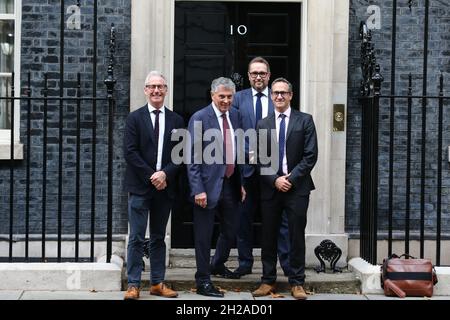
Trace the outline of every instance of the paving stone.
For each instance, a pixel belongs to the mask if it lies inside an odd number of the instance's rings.
[[[0,290],[0,300],[19,300],[19,299],[23,293],[23,291],[21,290]]]
[[[140,299],[145,300],[173,300],[171,301],[178,300],[198,300],[202,301],[211,300],[216,300],[220,301],[229,300],[254,300],[250,292],[239,292],[241,293],[233,292],[225,292],[224,298],[216,298],[199,295],[193,292],[187,291],[178,291],[179,296],[176,298],[167,298],[151,295],[146,292],[141,292]]]
[[[120,291],[104,292],[97,292],[75,291],[25,291],[20,300],[123,300],[124,292]]]

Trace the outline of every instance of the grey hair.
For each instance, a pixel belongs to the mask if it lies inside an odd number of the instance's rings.
[[[220,77],[218,78],[213,80],[211,86],[211,93],[213,93],[217,92],[219,87],[222,86],[227,89],[230,89],[234,94],[236,90],[234,82],[229,78],[224,77]]]
[[[282,77],[280,77],[276,79],[272,82],[271,89],[275,83],[282,82],[287,84],[288,86],[289,92],[293,92],[293,88],[291,83],[286,79]]]
[[[145,84],[147,84],[148,83],[150,78],[153,77],[159,77],[163,79],[166,85],[167,85],[167,81],[164,75],[160,72],[156,70],[154,70],[149,72],[145,80]]]

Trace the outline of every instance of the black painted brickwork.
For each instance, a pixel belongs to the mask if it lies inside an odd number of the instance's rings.
[[[127,234],[126,194],[122,191],[122,184],[124,165],[122,146],[124,122],[129,109],[131,14],[131,5],[129,0],[100,0],[98,4],[98,22],[97,97],[106,97],[106,88],[103,82],[107,72],[110,26],[112,22],[116,26],[116,46],[114,75],[117,81],[115,88],[116,105],[114,121],[114,159],[113,234]],[[60,53],[60,0],[41,1],[33,0],[22,0],[22,21],[21,76],[22,88],[26,87],[27,72],[31,72],[32,96],[41,96],[44,84],[44,73],[48,73],[49,95],[59,95]],[[64,54],[64,94],[68,96],[76,96],[76,74],[80,71],[82,82],[82,96],[91,96],[93,92],[93,1],[82,0],[81,5],[81,30],[69,30],[65,27]],[[27,104],[22,102],[21,113],[21,141],[24,145],[24,154],[31,147],[31,186],[30,233],[40,234],[42,228],[41,221],[42,208],[43,124],[43,103],[35,101],[32,103],[31,146],[26,146]],[[73,234],[75,227],[74,219],[75,215],[76,112],[76,105],[72,102],[64,102],[63,147],[63,233]],[[57,234],[57,214],[59,133],[59,102],[51,102],[48,107],[47,196],[47,213],[46,234]],[[80,227],[81,233],[90,233],[91,200],[92,138],[92,102],[83,102],[81,108],[81,193],[80,202],[81,214]],[[97,132],[96,217],[95,230],[96,234],[106,234],[107,187],[107,124],[108,108],[106,102],[97,102]],[[25,160],[16,162],[14,194],[14,234],[23,234],[25,230]],[[9,234],[9,161],[1,161],[0,166],[0,234]],[[76,1],[66,1],[65,6],[74,5]],[[65,13],[65,23],[70,15]]]
[[[359,94],[360,68],[360,44],[358,36],[359,21],[367,19],[366,9],[370,4],[379,5],[381,9],[381,30],[374,30],[374,41],[384,81],[383,94],[390,93],[392,14],[392,0],[350,0],[349,82],[346,190],[346,232],[359,232],[360,182],[360,133],[361,115],[360,106],[354,97]],[[117,106],[115,118],[114,215],[114,233],[127,233],[126,198],[122,190],[122,177],[124,165],[121,149],[124,120],[129,109],[130,31],[130,1],[122,0],[99,1],[98,35],[97,96],[106,95],[103,81],[106,72],[109,29],[111,22],[115,23],[117,32],[116,66],[115,70]],[[49,73],[50,94],[59,93],[59,1],[49,0],[44,5],[41,1],[23,0],[21,77],[23,85],[27,71],[32,71],[32,85],[33,95],[39,95],[42,88],[44,71]],[[396,68],[396,94],[406,94],[407,74],[412,73],[415,93],[422,93],[424,0],[414,0],[411,12],[407,0],[399,0]],[[92,1],[81,1],[82,30],[65,30],[64,75],[67,95],[74,95],[76,73],[81,71],[83,96],[92,94]],[[450,80],[450,8],[448,0],[430,0],[430,32],[428,72],[428,94],[437,94],[438,72],[442,71],[448,84]],[[65,232],[73,232],[74,203],[75,107],[69,103],[64,105],[64,195],[63,222]],[[42,105],[34,102],[33,107],[31,154],[32,166],[32,199],[30,228],[32,232],[39,233],[42,207],[39,201],[42,195]],[[394,223],[397,228],[403,228],[405,200],[405,152],[406,102],[398,102],[396,106],[395,173]],[[48,183],[47,232],[55,234],[58,154],[58,105],[51,105],[49,109],[48,154]],[[105,231],[106,193],[106,163],[107,159],[106,134],[106,104],[98,103],[97,162],[97,217],[96,232],[100,233]],[[431,103],[427,115],[426,228],[432,230],[435,226],[434,220],[436,191],[434,185],[436,173],[436,120],[435,103]],[[83,232],[89,231],[90,201],[90,182],[91,104],[83,104],[82,109],[82,193],[81,202],[82,216],[81,225]],[[380,225],[386,227],[387,207],[387,171],[389,127],[389,101],[384,100],[380,111]],[[420,204],[420,154],[421,106],[420,101],[415,101],[413,113],[413,167],[412,194],[413,226],[417,226]],[[25,161],[18,161],[15,174],[15,233],[22,233],[24,227]],[[1,208],[0,213],[0,233],[7,233],[9,221],[9,163],[2,161],[0,165]],[[448,205],[450,177],[448,163],[444,161],[443,192],[443,230],[450,231]],[[450,144],[449,133],[450,127],[448,106],[444,123],[444,148]],[[21,141],[25,144],[26,108],[22,106],[21,127]]]
[[[373,30],[373,37],[378,61],[384,80],[382,87],[382,94],[390,94],[391,86],[392,0],[369,1],[365,0],[350,0],[349,82],[346,183],[346,231],[352,233],[359,233],[360,178],[361,160],[361,107],[355,98],[359,93],[359,83],[361,79],[360,62],[360,44],[358,32],[360,20],[366,20],[369,15],[366,11],[369,5],[378,5],[381,9],[381,30]],[[413,94],[422,95],[423,78],[424,0],[412,0],[412,10],[409,9],[407,0],[398,0],[397,19],[397,28],[395,94],[402,95],[407,94],[408,74],[412,73],[413,83]],[[445,79],[444,94],[450,95],[450,2],[446,0],[430,0],[427,94],[437,96],[439,72],[443,73]],[[395,105],[394,176],[394,229],[403,230],[405,225],[406,189],[406,150],[407,106],[406,101],[398,100]],[[425,230],[435,234],[436,229],[437,159],[437,101],[430,101],[427,108],[425,194]],[[379,229],[386,230],[388,221],[388,205],[389,117],[390,100],[383,99],[380,106],[379,161]],[[412,175],[410,196],[411,202],[411,230],[418,230],[420,221],[420,181],[421,159],[422,101],[414,99],[412,113]],[[450,104],[448,101],[444,110],[443,177],[442,202],[442,232],[450,232],[449,192],[450,188],[450,178],[447,148],[450,144]]]

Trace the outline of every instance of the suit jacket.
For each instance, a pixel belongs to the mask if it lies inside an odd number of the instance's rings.
[[[310,173],[316,163],[318,154],[317,141],[315,126],[311,115],[299,111],[291,108],[291,117],[289,120],[286,137],[286,152],[288,172],[290,175],[288,179],[294,187],[288,192],[297,192],[301,195],[308,195],[315,187],[312,179]],[[272,198],[277,190],[275,187],[275,180],[279,177],[276,173],[269,175],[260,175],[261,193],[261,198],[267,200]],[[257,130],[263,129],[272,130],[276,130],[275,121],[275,113],[258,122]],[[268,156],[273,152],[278,153],[278,143],[275,135],[271,137],[270,132],[267,136]],[[270,164],[264,166],[260,161],[259,169],[270,166]],[[259,135],[259,139],[263,138]]]
[[[132,193],[140,195],[150,195],[158,190],[150,183],[150,177],[156,170],[157,157],[156,140],[155,134],[147,104],[131,113],[127,116],[124,140],[124,155],[127,164],[124,183],[125,190]],[[164,171],[167,177],[167,188],[163,190],[166,191],[169,197],[173,198],[175,194],[174,190],[176,177],[181,165],[175,165],[171,159],[171,154],[173,147],[178,143],[175,141],[171,141],[171,134],[174,130],[179,129],[184,127],[184,122],[181,116],[165,108],[165,126],[163,143],[161,171]]]
[[[237,109],[239,113],[242,129],[245,131],[249,129],[256,129],[257,125],[253,102],[253,93],[251,88],[249,88],[244,90],[238,91],[233,98],[233,108]],[[244,177],[247,178],[254,174],[256,167],[253,165],[245,164],[242,169]],[[269,88],[268,105],[268,116],[274,114],[274,108],[273,103],[270,97],[270,90]],[[246,141],[246,151],[248,154],[248,144]]]
[[[218,143],[217,146],[222,146],[223,140],[219,141],[212,139],[209,141],[203,141],[202,137],[195,136],[194,123],[202,125],[201,135],[208,129],[216,129],[220,131],[220,126],[212,105],[211,104],[193,114],[189,122],[189,131],[192,139],[191,148],[191,163],[187,165],[187,172],[191,194],[191,200],[193,200],[194,196],[203,192],[207,193],[207,209],[215,208],[219,200],[222,188],[226,167],[226,163],[216,163],[206,164],[203,158],[203,150],[214,143]],[[236,193],[240,195],[240,188],[242,184],[240,166],[237,165],[235,159],[235,169],[232,177],[236,185]],[[238,113],[230,107],[229,117],[234,130],[240,128],[240,125]],[[202,152],[201,164],[194,160],[199,157],[198,150]],[[235,136],[235,146],[237,146],[237,141]],[[222,158],[222,153],[218,156]]]

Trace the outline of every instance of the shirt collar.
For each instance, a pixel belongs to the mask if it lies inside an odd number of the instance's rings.
[[[263,93],[265,97],[268,97],[268,87],[267,87],[261,92]],[[255,96],[258,92],[259,91],[255,90],[252,86],[251,90],[252,88],[252,96]]]
[[[282,113],[288,118],[290,118],[291,111],[291,107],[290,106]],[[281,113],[276,110],[276,109],[274,110],[275,114],[275,118],[278,119],[280,114]]]
[[[148,109],[151,114],[154,110],[158,110],[156,108],[149,103],[148,104]],[[159,109],[162,115],[163,113],[164,115],[165,110],[165,106],[164,105]]]
[[[213,109],[215,113],[217,118],[218,118],[222,117],[222,113],[214,103],[213,101],[212,103]],[[228,116],[229,112],[228,110],[225,114]]]

